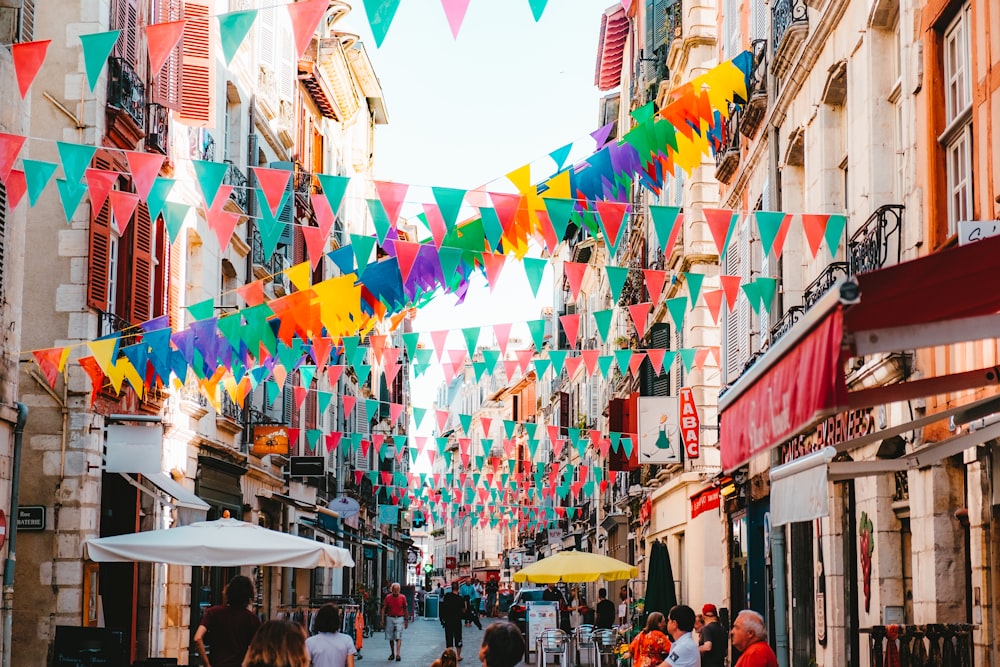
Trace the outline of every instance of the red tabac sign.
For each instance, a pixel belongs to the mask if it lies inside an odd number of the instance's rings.
[[[720,491],[719,487],[711,487],[701,491],[690,498],[691,502],[691,518],[694,519],[702,513],[713,509],[717,509],[720,505]]]
[[[686,458],[691,459],[699,458],[700,453],[700,421],[692,390],[686,387],[680,390],[679,397],[679,417],[681,436],[684,443]]]

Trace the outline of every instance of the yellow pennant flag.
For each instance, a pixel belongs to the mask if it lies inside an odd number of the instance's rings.
[[[530,174],[530,163],[528,163],[505,175],[517,189],[519,193],[526,194],[533,189]]]
[[[311,267],[310,262],[305,261],[286,269],[284,272],[292,284],[300,291],[306,290],[310,287],[311,271]]]

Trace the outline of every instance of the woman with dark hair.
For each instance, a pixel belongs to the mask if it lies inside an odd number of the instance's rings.
[[[354,667],[356,650],[354,641],[346,634],[340,632],[341,624],[341,616],[340,609],[332,604],[325,604],[318,611],[314,621],[314,629],[317,634],[310,637],[306,640],[306,647],[311,658],[313,667]]]
[[[646,625],[643,631],[638,634],[629,646],[633,667],[656,667],[666,658],[670,651],[671,641],[665,633],[667,622],[665,616],[660,612],[652,612],[648,615]]]
[[[524,639],[518,627],[512,623],[504,621],[498,621],[488,626],[485,631],[479,657],[483,667],[513,667],[521,661],[525,653]]]
[[[223,591],[224,604],[210,607],[203,614],[194,637],[194,643],[200,655],[204,667],[240,667],[252,638],[261,624],[259,618],[248,608],[254,596],[254,585],[247,576],[235,576]],[[210,649],[206,649],[206,635]]]
[[[242,664],[243,667],[310,667],[310,658],[306,646],[306,632],[300,624],[284,620],[270,620],[263,624],[254,635]]]

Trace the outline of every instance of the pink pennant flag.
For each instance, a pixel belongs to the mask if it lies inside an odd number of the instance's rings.
[[[448,420],[450,413],[448,410],[436,410],[436,418],[438,426],[438,433],[440,434],[445,431]]]
[[[399,348],[391,347],[386,347],[382,352],[383,364],[386,366],[392,365],[397,363],[401,351]]]
[[[720,281],[726,300],[729,313],[732,313],[737,303],[739,295],[741,281],[739,276],[720,275]]]
[[[395,227],[397,223],[409,186],[408,184],[397,183],[385,181],[374,181],[378,196],[386,212],[391,225]]]
[[[164,64],[182,37],[186,21],[180,20],[146,25],[144,29],[146,36],[148,61],[153,78],[157,77]]]
[[[264,300],[264,294],[263,283],[260,279],[246,284],[237,288],[237,292],[244,301],[248,307],[253,307],[261,304]]]
[[[92,206],[92,215],[96,216],[103,208],[109,193],[112,189],[117,181],[119,174],[113,171],[88,167],[85,171],[85,179],[87,183]]]
[[[647,321],[651,304],[647,302],[629,305],[628,308],[640,340],[645,336],[647,325]]]
[[[571,348],[576,348],[580,322],[580,314],[569,314],[558,316]]]
[[[206,212],[206,221],[217,237],[220,248],[224,251],[228,245],[239,219],[239,214],[224,209],[225,205],[228,200],[233,189],[232,185],[221,185],[216,198]]]
[[[390,421],[392,424],[396,424],[402,414],[404,407],[402,404],[390,402]]]
[[[652,366],[655,375],[660,375],[662,372],[663,361],[667,350],[663,349],[647,349],[646,352],[648,358]]]
[[[574,301],[578,299],[584,275],[588,266],[586,263],[568,262],[564,262],[563,269]]]
[[[279,207],[281,207],[283,197],[288,187],[293,172],[285,169],[277,169],[261,167],[252,167],[260,188],[263,192],[269,208],[273,216],[277,217]]]
[[[428,203],[423,203],[422,205],[427,223],[432,235],[433,240],[436,248],[440,249],[444,239],[447,234],[447,227],[439,208],[436,204]]]
[[[561,455],[562,450],[567,440],[556,438],[552,440],[552,447],[554,456],[557,458]]]
[[[326,434],[325,441],[325,445],[327,453],[334,451],[339,445],[344,433],[337,431]]]
[[[454,38],[456,39],[462,23],[466,14],[470,0],[442,0],[442,4],[451,30]]]
[[[451,365],[457,369],[461,369],[465,362],[467,355],[467,350],[463,348],[448,351],[448,354]]]
[[[725,292],[721,289],[703,292],[703,296],[713,321],[717,325],[719,322],[719,317],[721,309],[721,303]]]
[[[514,378],[519,365],[516,360],[505,360],[501,363],[503,363],[504,370],[508,381]]]
[[[315,271],[320,261],[323,257],[328,237],[320,227],[300,226],[299,229],[301,231],[312,270]]]
[[[653,304],[659,303],[663,291],[663,287],[667,276],[667,272],[662,270],[647,269],[643,269],[643,273],[650,299]]]
[[[311,40],[325,12],[330,6],[329,0],[307,0],[300,2],[293,2],[286,5],[292,25],[292,29],[296,51],[297,59],[301,59]]]
[[[573,378],[575,376],[583,361],[583,358],[579,356],[574,356],[565,358],[565,365],[569,378]]]
[[[698,370],[702,370],[710,351],[709,348],[702,347],[696,350],[694,362],[695,366]]]
[[[512,323],[502,323],[493,325],[494,334],[497,340],[501,356],[506,356],[506,351],[507,349]]]
[[[406,282],[412,270],[413,265],[422,246],[421,244],[407,241],[397,240],[394,243],[398,263],[403,282]]]
[[[610,245],[617,245],[619,239],[624,218],[628,208],[628,203],[623,203],[607,201],[597,201],[595,206],[606,231],[612,237],[607,240]]]
[[[538,225],[544,244],[550,255],[553,255],[560,241],[555,230],[552,225],[547,212],[542,210],[534,211],[538,221]]]
[[[680,231],[683,228],[684,214],[679,212],[664,251],[665,257],[669,259],[672,255],[674,247]]]
[[[13,169],[8,174],[6,183],[7,193],[7,205],[10,210],[15,210],[26,192],[27,188],[26,177],[24,171]]]
[[[826,214],[801,214],[803,229],[806,236],[813,260],[815,259],[818,253],[825,234],[826,229],[830,216]]]
[[[0,183],[6,184],[8,176],[27,137],[0,133]]]
[[[629,364],[629,368],[631,375],[635,378],[639,378],[639,370],[648,353],[644,352],[633,352]]]
[[[344,409],[344,413],[345,417],[350,414],[353,410],[355,406],[357,401],[356,397],[346,394],[341,397],[341,401],[343,405]]]
[[[703,212],[710,231],[717,247],[718,252],[720,256],[724,253],[726,241],[728,237],[730,227],[733,221],[733,211],[729,209],[724,209],[704,208]]]
[[[432,341],[432,346],[439,362],[443,359],[444,349],[449,333],[449,330],[438,330],[436,331],[431,331],[430,334]]]
[[[793,216],[790,214],[786,214],[781,223],[772,246],[772,252],[776,258],[780,259]]]
[[[385,365],[384,370],[385,378],[388,385],[391,386],[402,367],[401,364],[394,363]]]
[[[139,196],[134,193],[117,190],[111,190],[108,194],[111,210],[119,232],[119,234],[124,234],[133,216],[139,202]]]
[[[147,199],[157,176],[165,159],[165,156],[152,153],[125,151],[125,155],[136,191],[143,200]]]
[[[580,352],[586,367],[589,376],[593,376],[597,368],[598,359],[601,351],[597,349],[590,349]]]
[[[519,194],[491,193],[489,195],[501,224],[504,233],[508,235],[515,222],[517,214],[522,202],[523,196]]]
[[[717,368],[721,368],[721,350],[720,346],[713,346],[708,348],[710,353],[714,360]]]
[[[534,353],[533,349],[529,348],[528,349],[516,350],[515,352],[521,372],[525,375],[527,374],[527,368],[532,358]]]
[[[484,437],[488,437],[492,421],[492,418],[483,416],[480,419],[482,431]]]
[[[335,215],[330,207],[329,199],[323,194],[314,193],[310,197],[317,224],[318,229],[320,229],[324,238],[328,237],[329,233],[332,228],[335,221]],[[315,0],[309,0],[310,2]]]
[[[381,364],[385,347],[386,337],[385,335],[375,334],[370,334],[368,341],[376,363]]]
[[[506,263],[506,255],[497,253],[482,252],[482,261],[488,285],[492,294],[498,283],[499,277]]]
[[[293,393],[295,408],[297,412],[300,410],[303,403],[308,393],[308,389],[304,387],[299,386],[295,386],[293,389]]]
[[[327,367],[327,372],[328,380],[331,385],[336,385],[340,378],[345,368],[345,366],[341,364],[334,364]]]
[[[46,52],[51,40],[18,43],[11,46],[11,53],[21,98],[25,100],[26,94],[44,61],[46,56]]]
[[[611,442],[609,438],[602,438],[598,444],[598,451],[601,457],[607,458],[610,450]]]

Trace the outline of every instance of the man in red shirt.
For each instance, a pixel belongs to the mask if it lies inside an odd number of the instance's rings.
[[[743,653],[734,667],[778,667],[776,655],[767,642],[767,633],[762,615],[752,610],[744,610],[739,613],[731,631],[731,635],[733,647]]]
[[[382,621],[390,647],[390,653],[389,660],[401,661],[400,653],[403,629],[408,628],[409,615],[406,597],[400,594],[400,583],[392,583],[390,593],[385,597],[382,607]]]

